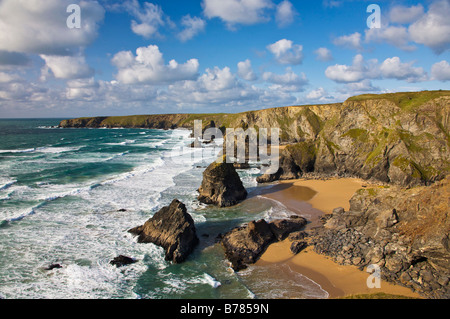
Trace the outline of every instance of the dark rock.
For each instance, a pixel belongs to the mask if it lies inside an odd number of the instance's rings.
[[[138,261],[134,259],[126,256],[120,255],[111,260],[110,263],[110,264],[116,266],[116,267],[120,267],[135,263]]]
[[[284,240],[290,233],[299,231],[300,230],[306,225],[307,221],[303,217],[297,216],[293,219],[290,219],[276,220],[270,223],[270,226],[273,233],[276,237],[278,241]]]
[[[198,200],[203,203],[208,204],[213,204],[222,207],[226,207],[236,205],[247,197],[247,192],[243,185],[241,180],[234,167],[233,164],[224,162],[222,163],[217,163],[216,161],[210,164],[203,174],[203,180],[199,190]]]
[[[58,269],[63,268],[60,264],[50,264],[50,265],[44,268],[44,270],[49,271],[50,271],[54,269]]]
[[[298,232],[294,232],[290,234],[289,233],[288,239],[291,241],[296,241],[304,239],[307,237],[308,237],[308,233],[307,233],[304,231],[296,231]]]
[[[256,262],[269,245],[285,238],[291,233],[304,227],[306,220],[299,216],[298,218],[285,220],[278,220],[268,223],[265,220],[253,221],[246,226],[234,228],[223,236],[221,242],[225,250],[225,255],[231,263],[234,270],[237,271],[247,268],[246,264],[251,264]]]
[[[304,241],[293,241],[290,247],[291,252],[296,255],[297,254],[306,248],[309,245]]]
[[[183,262],[192,251],[199,241],[196,232],[194,222],[191,216],[187,213],[185,205],[176,199],[168,206],[164,207],[159,211],[143,225],[129,230],[129,232],[138,236],[138,243],[153,243],[164,248],[166,253],[164,259],[178,263]]]
[[[123,208],[121,209],[119,209],[118,212],[126,212],[127,210]]]
[[[223,235],[221,243],[225,249],[226,256],[232,264],[232,268],[236,271],[247,268],[245,264],[250,264],[255,262],[270,244],[276,241],[276,238],[271,229],[270,225],[264,220],[250,222],[246,227],[238,227]]]

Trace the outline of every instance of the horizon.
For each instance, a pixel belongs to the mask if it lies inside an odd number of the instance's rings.
[[[230,0],[226,2],[214,0],[183,1],[93,0],[52,0],[35,4],[6,0],[0,4],[0,17],[4,27],[0,33],[0,119],[65,118],[164,114],[237,113],[279,107],[341,103],[350,97],[358,95],[447,89],[450,79],[450,4],[450,0],[410,1],[324,0],[315,3],[283,0]]]

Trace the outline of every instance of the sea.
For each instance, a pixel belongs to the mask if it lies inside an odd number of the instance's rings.
[[[293,213],[280,203],[260,196],[262,188],[255,182],[260,171],[256,163],[249,169],[237,170],[249,194],[249,198],[235,207],[219,208],[202,204],[196,199],[204,170],[216,157],[221,148],[221,140],[215,140],[216,144],[204,144],[202,149],[188,147],[193,140],[189,130],[160,130],[119,128],[105,129],[65,129],[57,127],[61,119],[1,119],[0,124],[0,299],[248,299],[253,298],[272,299],[295,298],[306,299],[327,298],[328,294],[318,284],[299,273],[294,273],[287,265],[251,266],[237,273],[232,270],[221,246],[216,241],[217,235],[249,221],[262,218],[270,220],[289,216]],[[140,244],[127,230],[142,224],[161,208],[176,198],[184,203],[195,222],[200,243],[184,263],[175,264],[165,261],[163,248],[152,244]],[[134,264],[117,268],[109,262],[121,254],[137,260]],[[56,264],[62,267],[47,270],[49,266]]]

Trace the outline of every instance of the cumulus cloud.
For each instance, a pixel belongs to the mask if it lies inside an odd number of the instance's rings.
[[[352,65],[337,65],[331,66],[326,69],[325,74],[329,79],[339,83],[353,83],[371,79],[392,79],[403,80],[407,82],[420,82],[428,80],[428,74],[420,67],[413,67],[414,62],[404,63],[397,57],[387,58],[380,65],[376,59],[365,61],[362,55],[359,54],[354,57]]]
[[[379,42],[377,43],[385,42],[406,51],[412,51],[417,48],[413,45],[409,44],[411,39],[409,34],[407,28],[400,26],[384,26],[381,28],[377,28],[369,29],[365,31],[365,38],[366,42]]]
[[[45,80],[49,70],[53,73],[54,77],[60,79],[77,79],[90,77],[94,74],[94,70],[88,66],[83,56],[61,56],[39,55],[45,62],[45,66],[43,70],[43,75],[42,79]]]
[[[437,54],[441,54],[450,49],[450,2],[447,0],[440,0],[431,3],[428,12],[424,14],[421,18],[409,26],[408,30],[413,41],[429,47]]]
[[[74,1],[70,0],[23,1],[11,0],[3,0],[0,4],[0,50],[12,52],[41,54],[52,55],[70,55],[78,51],[80,47],[85,47],[91,43],[96,38],[99,25],[103,21],[104,15],[104,11],[103,7],[99,5],[97,1],[80,1],[79,4],[82,12],[81,29],[68,29],[66,22],[68,15],[66,12],[66,7]]]
[[[251,65],[251,61],[248,59],[244,61],[242,61],[237,64],[238,70],[237,74],[243,79],[249,81],[253,81],[257,79],[257,77],[253,70]]]
[[[413,67],[413,62],[406,63],[402,63],[399,57],[393,57],[385,60],[380,66],[380,70],[383,77],[387,78],[391,78],[399,80],[404,80],[410,83],[414,82],[418,82],[427,81],[428,77],[425,71],[420,67]]]
[[[178,35],[178,38],[183,42],[185,42],[191,39],[199,33],[203,31],[204,31],[206,24],[205,20],[202,19],[198,17],[192,17],[189,15],[187,15],[182,18],[181,23],[184,28]]]
[[[313,52],[316,54],[316,59],[320,61],[325,62],[333,60],[333,57],[331,52],[328,48],[322,47]]]
[[[298,15],[294,7],[290,1],[284,0],[277,5],[275,19],[278,26],[282,28],[287,26],[291,24],[294,20],[296,15]]]
[[[141,83],[152,84],[161,84],[184,80],[195,79],[198,75],[199,63],[197,59],[191,59],[183,64],[178,64],[175,60],[171,60],[167,66],[164,61],[163,56],[157,45],[150,45],[147,47],[141,47],[136,50],[136,56],[130,51],[122,51],[114,55],[111,62],[119,69],[115,79],[126,84],[137,84]]]
[[[360,50],[362,49],[361,40],[361,34],[358,32],[356,32],[350,35],[345,35],[337,38],[333,40],[333,44],[339,46],[340,46],[351,49]]]
[[[144,2],[142,8],[138,0],[128,0],[121,4],[126,11],[133,16],[135,20],[131,20],[131,28],[134,33],[144,37],[144,38],[159,37],[160,35],[158,30],[161,26],[165,25],[164,14],[160,6],[148,2]]]
[[[281,75],[270,72],[264,72],[262,78],[266,81],[274,84],[276,86],[272,86],[273,89],[277,89],[285,91],[297,91],[295,92],[303,91],[306,84],[308,84],[308,80],[304,72],[299,75],[294,72],[291,68],[287,68],[286,73]]]
[[[353,62],[351,66],[345,65],[341,65],[337,64],[333,66],[330,66],[326,69],[325,74],[328,78],[334,81],[339,83],[343,83],[358,82],[366,78],[374,78],[378,76],[376,64],[379,61],[373,60],[366,62],[360,53],[353,58]]]
[[[442,61],[434,64],[431,69],[431,75],[433,80],[444,81],[450,81],[450,63],[445,60]]]
[[[424,8],[421,4],[417,4],[419,5],[409,7],[398,5],[399,6],[394,6],[389,12],[389,20],[394,23],[404,24],[408,24],[414,22],[421,17],[424,13]]]
[[[273,8],[274,4],[271,0],[229,0],[225,1],[221,0],[203,0],[202,5],[204,14],[208,19],[219,18],[225,22],[230,28],[238,24],[249,25],[268,21],[269,19],[267,14],[267,10]]]
[[[302,63],[303,59],[303,46],[294,44],[292,40],[282,39],[267,46],[267,49],[274,55],[277,62],[281,64],[297,65]]]

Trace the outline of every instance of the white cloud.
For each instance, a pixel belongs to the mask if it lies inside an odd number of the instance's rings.
[[[432,3],[431,4],[427,13],[422,16],[419,20],[410,25],[408,30],[413,41],[422,44],[431,48],[436,54],[440,54],[450,49],[450,1],[446,0],[440,0]]]
[[[8,83],[18,81],[22,79],[18,76],[19,75],[7,73],[3,72],[0,72],[0,84],[4,83]]]
[[[12,52],[29,53],[53,55],[70,55],[78,51],[80,47],[85,47],[91,43],[96,38],[99,25],[103,20],[104,16],[104,9],[95,1],[80,1],[79,4],[82,12],[81,29],[68,29],[66,22],[69,15],[66,11],[67,6],[74,2],[70,0],[23,1],[11,0],[2,0],[0,4],[0,50],[4,50]]]
[[[273,89],[277,89],[285,91],[294,91],[296,92],[303,91],[306,84],[308,84],[308,80],[304,72],[299,75],[294,72],[291,68],[287,68],[286,73],[281,75],[275,74],[271,72],[264,72],[262,78],[267,81],[276,85],[271,87]]]
[[[413,67],[413,62],[407,63],[402,63],[399,57],[393,57],[385,60],[380,66],[380,70],[383,77],[388,78],[393,78],[399,80],[404,80],[410,83],[416,82],[427,81],[428,77],[425,71],[420,67]]]
[[[251,65],[251,61],[248,59],[244,61],[242,61],[237,64],[238,70],[237,74],[243,79],[249,81],[253,81],[257,79],[257,77],[253,70]]]
[[[325,62],[333,60],[333,57],[331,52],[328,48],[322,47],[313,52],[316,54],[316,58],[317,60]]]
[[[433,80],[444,81],[450,81],[450,63],[445,60],[442,61],[437,63],[436,63],[432,66],[431,71],[432,78]]]
[[[394,23],[404,24],[408,24],[414,22],[421,17],[424,13],[424,8],[421,4],[417,4],[419,5],[408,7],[407,7],[399,5],[392,8],[389,12],[389,20]]]
[[[136,84],[140,83],[153,84],[161,84],[184,80],[195,79],[198,75],[199,63],[197,59],[191,59],[183,64],[178,64],[175,60],[171,60],[166,66],[162,54],[159,50],[158,46],[154,45],[150,45],[147,47],[141,47],[136,50],[136,57],[129,51],[122,51],[114,55],[111,62],[119,69],[115,79],[126,84]]]
[[[184,28],[178,35],[178,38],[183,42],[185,42],[191,39],[199,33],[205,30],[206,22],[202,19],[198,17],[192,17],[189,15],[185,15],[182,19],[181,23]]]
[[[75,79],[86,78],[92,76],[94,72],[94,70],[88,66],[83,56],[57,56],[41,55],[41,57],[45,62],[46,64],[43,71],[43,79],[44,81],[48,70],[51,70],[55,78],[62,79]]]
[[[282,39],[267,46],[267,49],[274,55],[277,62],[281,64],[285,64],[296,65],[301,64],[303,60],[303,45],[294,45],[292,40]]]
[[[131,24],[131,28],[133,32],[137,34],[146,38],[156,37],[160,36],[158,29],[165,24],[164,19],[164,14],[160,6],[148,2],[144,2],[143,9],[137,0],[128,0],[122,4],[126,11],[127,11],[137,20],[132,20]]]
[[[353,63],[351,66],[345,65],[338,65],[330,66],[326,69],[325,74],[328,78],[334,81],[339,83],[343,83],[358,82],[366,78],[374,78],[378,76],[378,72],[376,66],[377,60],[372,60],[367,63],[361,54],[357,54],[353,59]]]
[[[298,14],[290,1],[284,0],[277,5],[275,19],[279,27],[285,27],[291,24],[294,20],[296,15]]]
[[[319,88],[311,91],[307,94],[306,98],[312,100],[318,100],[324,97],[328,94],[326,90],[322,87]]]
[[[408,31],[405,27],[401,26],[384,26],[381,28],[377,28],[369,29],[365,31],[365,38],[366,42],[385,42],[397,47],[403,50],[408,51],[412,51],[416,49],[416,47],[408,43],[411,41]]]
[[[266,14],[266,11],[274,6],[271,0],[226,0],[228,1],[220,0],[203,0],[202,5],[204,14],[208,19],[219,18],[225,22],[231,28],[237,24],[250,25],[270,20]]]
[[[350,35],[345,35],[337,38],[333,40],[333,44],[347,48],[351,49],[360,50],[362,49],[361,40],[361,34],[358,32],[356,32]]]
[[[353,83],[371,79],[392,79],[403,80],[407,82],[420,82],[428,80],[428,74],[420,67],[413,67],[414,62],[402,63],[399,57],[388,58],[380,64],[375,59],[367,61],[365,61],[362,55],[358,54],[354,58],[351,66],[345,65],[337,65],[331,66],[326,69],[325,74],[329,79],[339,83]],[[363,83],[366,87],[369,82]]]

